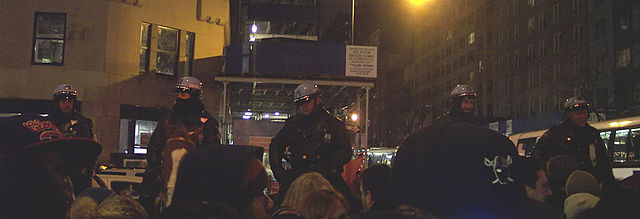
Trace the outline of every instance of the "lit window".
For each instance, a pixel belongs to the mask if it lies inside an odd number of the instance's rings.
[[[471,32],[468,37],[468,44],[470,45],[474,43],[475,41],[475,32]]]
[[[617,65],[618,68],[624,68],[629,66],[631,59],[631,57],[630,48],[626,48],[618,52],[618,56]]]
[[[66,22],[66,14],[60,13],[47,13],[35,12],[35,20],[33,42],[32,64],[63,65]]]

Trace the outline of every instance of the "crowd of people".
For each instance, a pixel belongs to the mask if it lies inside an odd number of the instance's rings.
[[[294,92],[294,101],[299,113],[286,121],[285,125],[272,140],[268,151],[271,168],[281,187],[276,195],[265,193],[270,179],[262,163],[263,147],[221,145],[217,122],[207,111],[202,103],[202,83],[194,77],[183,77],[176,85],[176,101],[171,112],[160,121],[150,138],[148,161],[138,200],[93,184],[95,162],[102,149],[92,132],[93,122],[78,111],[78,92],[69,84],[60,85],[53,91],[54,108],[49,116],[25,114],[0,119],[0,213],[0,218],[274,218],[278,219],[407,218],[639,218],[635,208],[640,202],[640,194],[636,188],[624,186],[613,178],[611,163],[604,144],[597,131],[586,123],[590,105],[583,97],[569,98],[564,105],[566,120],[548,130],[537,143],[534,158],[528,159],[519,156],[513,143],[506,137],[481,125],[473,118],[477,93],[468,85],[458,85],[451,91],[449,112],[411,135],[400,145],[392,167],[378,164],[356,172],[358,177],[345,177],[345,168],[354,155],[344,124],[325,109],[317,84],[300,84]]]

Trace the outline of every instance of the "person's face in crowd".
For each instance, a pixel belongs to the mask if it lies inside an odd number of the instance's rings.
[[[69,113],[72,112],[74,104],[74,100],[72,99],[62,98],[64,99],[60,99],[59,103],[58,101],[58,106],[61,111],[65,113]]]
[[[311,98],[307,101],[305,102],[299,103],[298,107],[301,113],[306,116],[310,115],[312,113],[316,106],[319,102],[319,97],[314,97],[316,98]]]
[[[244,215],[248,215],[252,218],[270,218],[272,213],[271,210],[275,205],[273,201],[263,192],[259,192],[252,200],[249,204],[247,211]],[[266,176],[266,172],[262,164],[257,158],[253,158],[250,164],[248,172],[249,182],[252,182],[261,178],[265,180],[265,182],[259,185],[265,185],[264,188],[258,188],[258,190],[263,191],[268,183]]]
[[[530,186],[524,186],[526,187],[526,191],[527,197],[541,202],[545,202],[550,198],[552,194],[552,190],[550,189],[547,177],[543,170],[539,170],[537,171],[538,179],[536,182],[536,187],[535,189],[528,187]]]
[[[574,124],[579,127],[585,127],[587,123],[588,115],[587,110],[575,110],[568,112],[567,115],[570,121]]]
[[[364,191],[362,184],[360,185],[361,201],[363,211],[369,211],[374,202],[372,198],[371,193],[370,191]]]
[[[475,105],[475,101],[474,98],[466,97],[463,99],[460,106],[462,111],[466,113],[473,113]]]

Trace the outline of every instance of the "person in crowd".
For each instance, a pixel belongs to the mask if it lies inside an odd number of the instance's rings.
[[[92,120],[84,116],[80,111],[80,105],[78,101],[79,95],[77,90],[70,84],[61,84],[53,90],[53,98],[54,106],[49,115],[51,120],[66,137],[79,137],[96,139],[93,130],[93,124]],[[83,168],[87,172],[74,172],[70,174],[70,177],[74,186],[75,193],[79,193],[84,190],[91,187],[91,177],[94,173],[93,169]]]
[[[391,190],[391,167],[383,164],[379,164],[368,168],[362,173],[361,195],[362,207],[363,211],[376,211],[393,210],[397,207],[392,203]]]
[[[391,180],[394,199],[398,204],[404,204],[416,207],[426,213],[445,218],[512,218],[519,217],[521,210],[526,207],[526,198],[522,179],[523,167],[522,161],[513,144],[508,138],[492,130],[461,120],[453,119],[439,122],[415,132],[401,144],[394,162]]]
[[[232,210],[236,212],[239,218],[254,218],[258,219],[271,217],[271,210],[274,206],[273,202],[264,192],[268,183],[268,178],[265,168],[259,160],[262,156],[263,148],[259,147],[243,146],[223,147],[219,145],[205,145],[187,152],[180,164],[174,193],[170,208],[175,205],[178,209],[182,206],[193,206],[198,203],[206,202],[208,206],[214,207],[225,212],[211,212],[229,215],[227,211]]]
[[[615,218],[626,219],[633,219],[638,218],[638,203],[640,203],[640,192],[633,188],[614,184],[604,189],[602,195],[596,205],[592,208],[585,210],[575,218],[586,219]]]
[[[279,196],[285,195],[291,183],[302,174],[309,172],[319,172],[341,193],[352,203],[358,203],[342,177],[343,165],[350,161],[353,153],[344,123],[328,112],[324,107],[317,85],[311,84],[301,84],[294,90],[294,101],[300,113],[288,119],[283,127],[272,140],[269,147],[269,161],[276,180],[281,184]],[[284,157],[291,165],[291,169],[285,170],[282,161]]]
[[[599,135],[599,131],[586,123],[589,115],[590,104],[583,97],[571,97],[564,102],[564,110],[567,118],[559,124],[549,128],[537,142],[534,153],[535,158],[546,162],[552,157],[558,155],[567,155],[572,157],[578,162],[578,169],[586,171],[594,175],[598,181],[602,182],[606,185],[614,183],[611,162],[603,141]]]
[[[220,134],[218,130],[218,123],[206,110],[202,100],[202,83],[197,78],[191,77],[183,77],[177,83],[175,87],[176,97],[175,103],[170,114],[162,118],[153,132],[148,145],[147,166],[141,187],[141,202],[151,217],[157,216],[161,206],[170,202],[173,188],[173,184],[175,177],[174,165],[178,165],[180,156],[174,156],[173,152],[177,151],[182,153],[195,147],[208,144],[220,144]]]
[[[61,84],[54,89],[53,96],[54,107],[52,112],[49,115],[54,123],[66,137],[77,137],[94,138],[93,125],[92,120],[82,115],[78,101],[79,95],[77,90],[71,84]]]
[[[602,190],[600,185],[593,175],[585,171],[579,170],[574,170],[569,176],[566,182],[565,188],[567,196],[564,202],[564,212],[567,218],[568,219],[573,219],[577,218],[584,212],[596,206],[596,205],[600,200]]]
[[[457,84],[452,90],[450,94],[449,101],[449,105],[450,109],[446,114],[436,119],[436,123],[443,120],[460,120],[473,123],[477,123],[474,118],[475,106],[475,102],[477,94],[471,86],[467,84]]]
[[[558,155],[553,157],[546,163],[546,167],[547,171],[548,181],[552,191],[552,195],[548,200],[549,205],[558,210],[563,211],[564,206],[564,202],[566,198],[566,182],[570,174],[574,171],[578,169],[578,165],[576,160],[572,157],[567,155]]]
[[[322,189],[335,190],[333,186],[320,174],[316,172],[309,172],[311,173],[306,173],[297,178],[290,186],[281,205],[274,211],[273,218],[290,218],[301,217],[299,211],[301,208],[302,201],[314,192]]]
[[[537,201],[541,203],[546,203],[551,196],[552,192],[546,174],[544,166],[540,163],[533,160],[527,160],[525,164],[525,175],[524,177],[525,191],[528,198]]]
[[[0,218],[66,218],[71,204],[75,198],[74,187],[69,175],[74,172],[83,172],[85,168],[93,166],[102,149],[101,145],[90,138],[74,137],[65,137],[49,117],[33,114],[22,114],[22,115],[0,118],[0,174],[3,178],[0,182]]]
[[[535,218],[556,218],[560,219],[564,218],[564,214],[558,209],[554,208],[547,203],[552,194],[552,190],[549,184],[548,178],[547,178],[544,165],[537,160],[527,159],[524,164],[525,164],[524,170],[525,170],[523,178],[525,192],[529,200],[528,203],[532,210],[531,212]]]
[[[305,219],[334,219],[345,218],[349,211],[349,205],[345,198],[338,192],[334,190],[322,189],[312,193],[303,200],[300,206],[300,212]]]
[[[132,219],[145,219],[149,217],[143,207],[138,202],[127,196],[114,193],[114,192],[104,188],[91,188],[80,193],[78,197],[71,206],[70,215],[70,219],[82,219],[105,218]]]

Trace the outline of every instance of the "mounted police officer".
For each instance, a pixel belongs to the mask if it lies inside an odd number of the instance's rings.
[[[176,168],[182,155],[197,146],[208,144],[219,144],[220,140],[220,134],[218,130],[218,123],[206,110],[202,100],[202,83],[197,78],[191,77],[182,77],[175,86],[177,97],[171,113],[160,120],[150,139],[148,146],[147,165],[141,189],[141,202],[147,211],[151,216],[155,216],[159,212],[160,208],[170,202],[173,185],[175,182],[175,172],[172,171],[172,167]]]
[[[277,180],[281,184],[280,197],[284,197],[290,184],[299,176],[308,172],[320,172],[338,190],[348,199],[355,201],[341,175],[343,165],[351,159],[353,153],[346,131],[345,124],[329,113],[324,107],[316,84],[301,84],[294,91],[294,101],[300,113],[287,120],[284,126],[272,140],[269,149],[269,159],[272,170]],[[282,163],[283,157],[291,165],[291,169],[285,170]]]
[[[443,120],[460,120],[473,123],[477,123],[474,118],[475,105],[475,101],[477,94],[471,86],[466,84],[457,84],[452,90],[449,98],[450,104],[450,108],[448,112],[443,116],[437,119],[440,121]]]
[[[567,155],[573,157],[578,163],[578,168],[591,173],[601,182],[607,184],[613,182],[613,178],[611,162],[603,141],[600,136],[599,131],[587,124],[588,114],[591,105],[582,97],[571,97],[565,101],[564,108],[566,119],[559,124],[548,129],[538,141],[535,148],[535,157],[546,163],[551,158],[557,155]]]
[[[77,137],[94,138],[93,127],[92,120],[82,115],[79,111],[78,97],[79,97],[77,90],[71,84],[61,84],[55,88],[53,93],[54,109],[50,114],[50,118],[54,123],[66,137]]]

